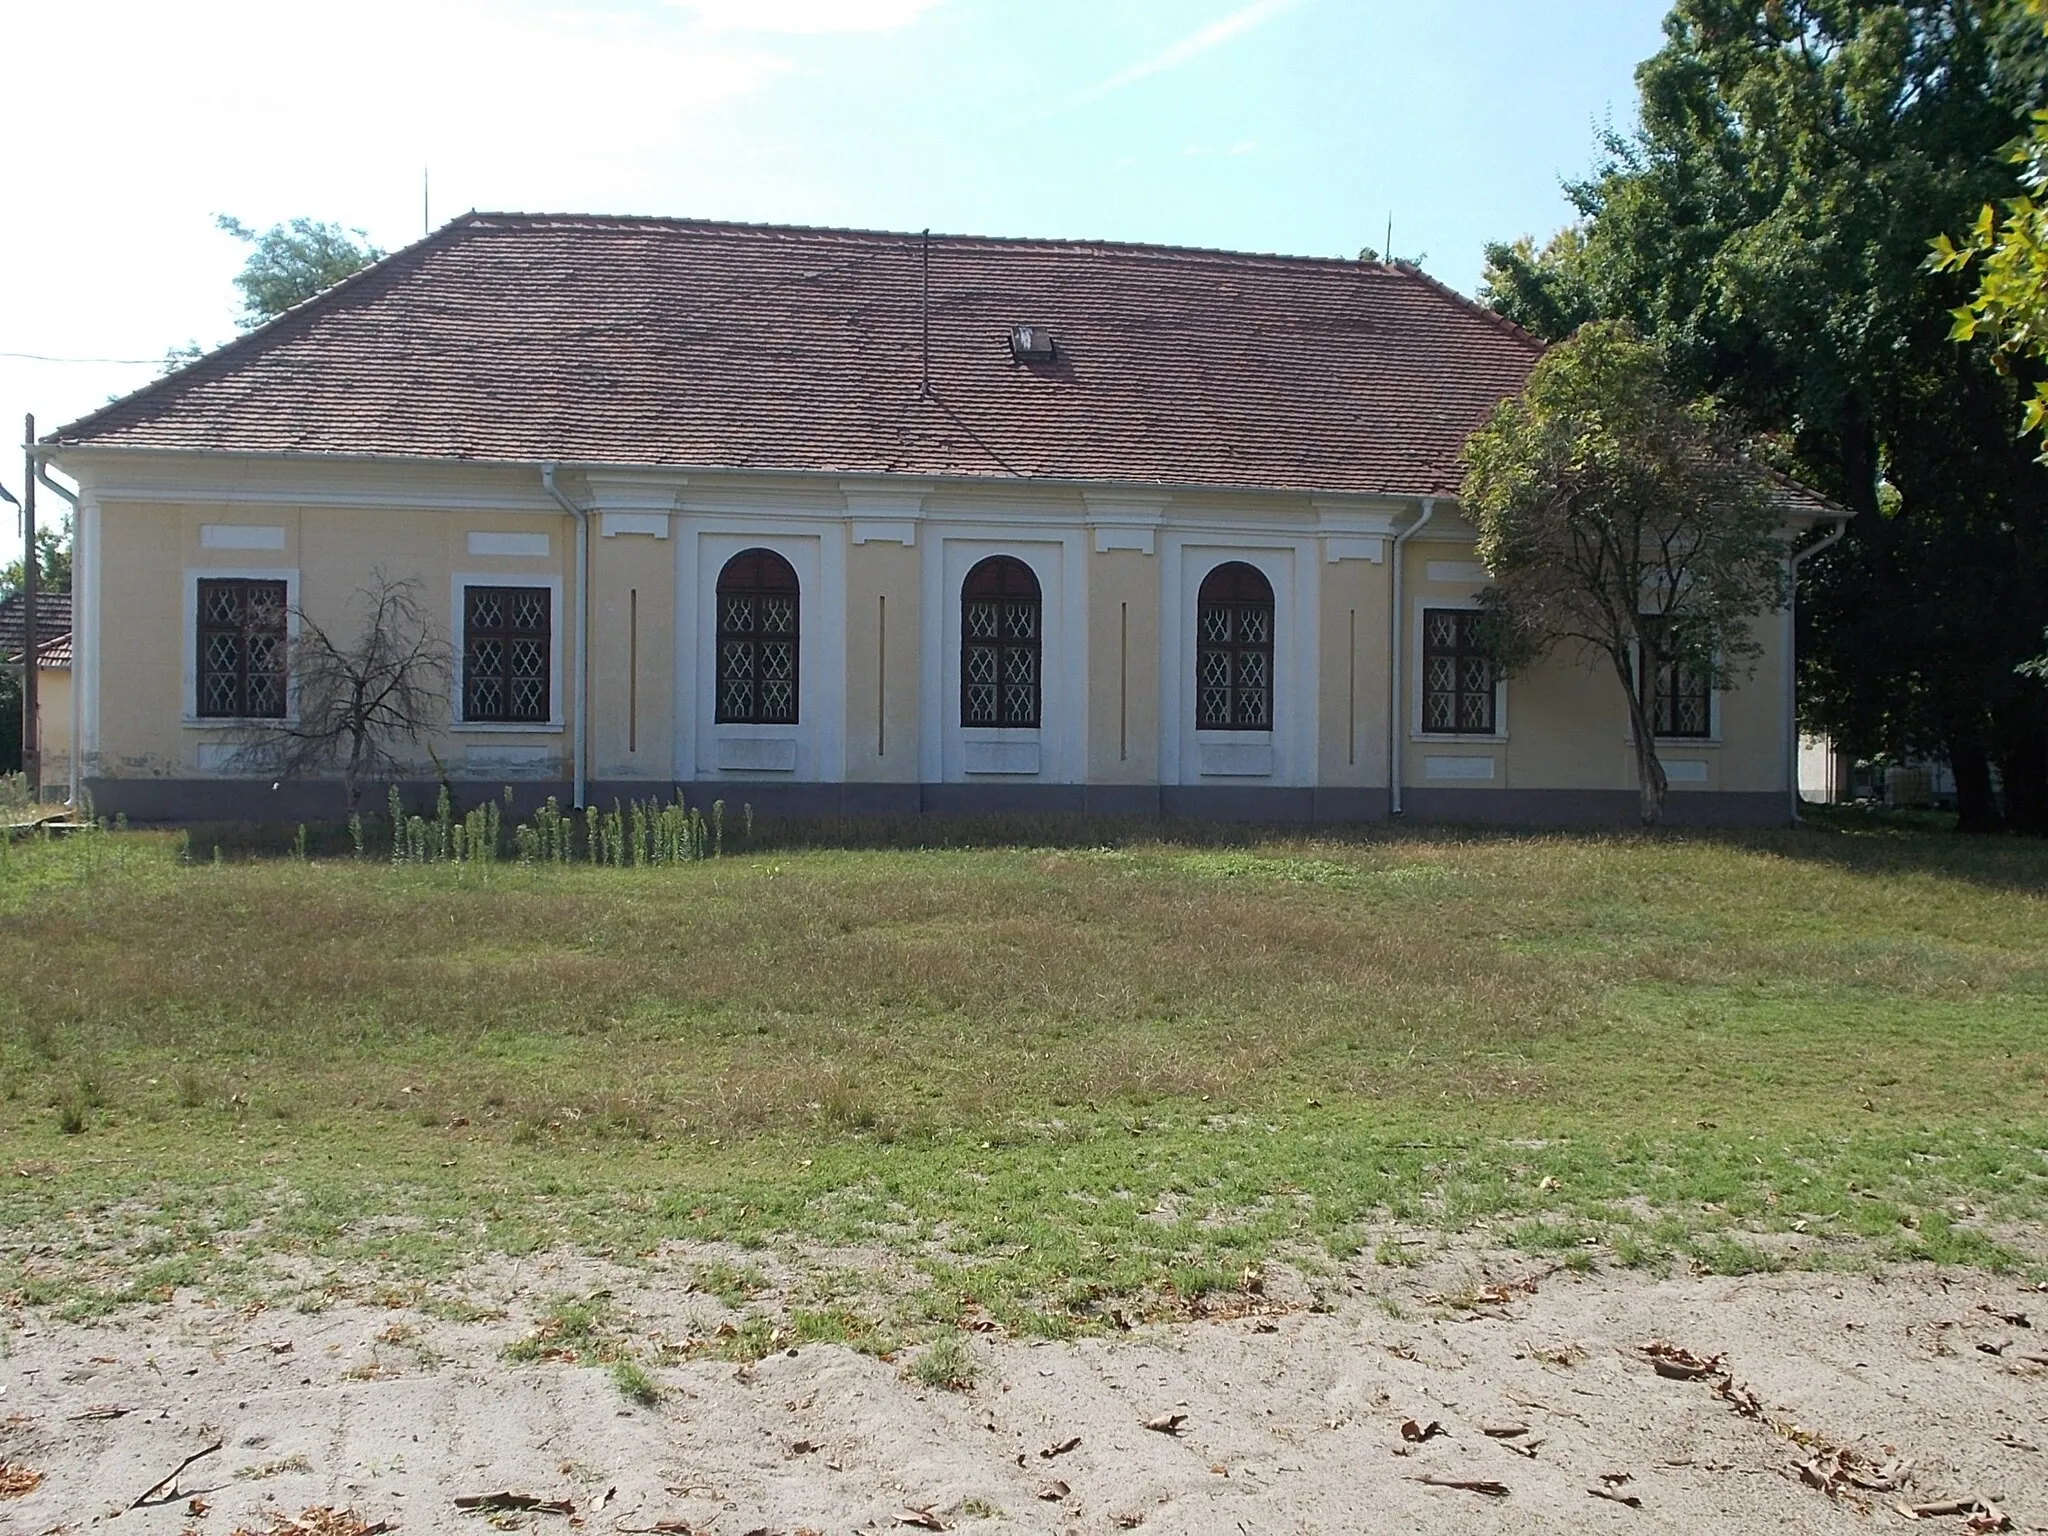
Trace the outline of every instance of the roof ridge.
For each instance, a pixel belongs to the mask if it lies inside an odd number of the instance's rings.
[[[929,232],[931,242],[966,246],[1111,252],[1167,257],[1224,258],[1249,262],[1328,267],[1341,270],[1394,273],[1425,277],[1430,283],[1443,286],[1407,263],[1366,261],[1355,258],[1087,237],[1016,236]],[[826,236],[868,241],[893,241],[916,245],[927,237],[927,232],[847,226],[789,224],[667,215],[552,213],[472,210],[456,222],[474,221],[480,225],[496,220],[539,226],[556,224],[573,227],[603,226],[779,236]]]

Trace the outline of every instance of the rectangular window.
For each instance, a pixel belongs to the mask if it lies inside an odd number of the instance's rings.
[[[1710,673],[1675,661],[1666,661],[1655,668],[1652,718],[1655,735],[1660,738],[1706,738],[1711,736],[1713,680]]]
[[[287,703],[287,589],[285,581],[221,577],[198,581],[196,711],[201,718],[251,719],[284,717]]]
[[[462,718],[469,722],[547,723],[551,716],[551,590],[545,587],[469,586],[464,588]]]
[[[1479,646],[1479,611],[1430,609],[1423,612],[1423,731],[1432,734],[1470,734],[1491,735],[1496,733],[1496,670],[1492,659]]]

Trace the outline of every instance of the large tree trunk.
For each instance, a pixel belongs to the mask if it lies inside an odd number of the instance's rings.
[[[2034,836],[2048,835],[2048,738],[2036,729],[2021,737],[2000,754],[1999,765],[2002,783],[2006,826],[2012,831]]]
[[[2003,824],[1992,788],[1989,758],[1980,735],[1974,732],[1957,732],[1948,741],[1948,756],[1956,787],[1959,832],[1983,834],[2001,832]]]
[[[1668,778],[1656,753],[1654,727],[1649,708],[1641,696],[1640,686],[1627,656],[1614,657],[1616,671],[1628,703],[1632,737],[1638,775],[1641,825],[1653,827],[1661,821],[1668,789]]]

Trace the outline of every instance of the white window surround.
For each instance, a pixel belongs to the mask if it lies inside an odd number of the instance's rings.
[[[1498,745],[1508,742],[1508,686],[1505,677],[1497,677],[1495,685],[1495,730],[1491,733],[1462,733],[1430,732],[1423,728],[1425,701],[1424,613],[1428,610],[1478,611],[1483,605],[1474,599],[1422,596],[1414,599],[1411,614],[1411,657],[1407,669],[1409,673],[1409,740],[1416,743],[1444,744]]]
[[[562,733],[566,728],[563,704],[563,635],[567,622],[563,601],[564,584],[561,577],[500,571],[455,573],[451,578],[450,630],[451,644],[450,731],[465,733],[520,734]],[[546,722],[504,722],[463,720],[465,642],[464,638],[465,589],[471,586],[545,588],[550,591],[550,680],[549,717]]]
[[[993,774],[1009,782],[1078,783],[1085,779],[1087,674],[1087,639],[1085,566],[1088,532],[1080,525],[1018,526],[943,523],[927,518],[921,543],[920,706],[919,774],[925,782],[960,782]],[[961,589],[968,574],[982,559],[1006,555],[1030,567],[1040,586],[1040,725],[1035,728],[968,727],[961,722]],[[999,750],[985,739],[991,732],[1016,750]],[[1037,746],[1036,770],[1030,769],[1026,743]]]
[[[814,522],[695,514],[679,516],[671,537],[677,586],[675,752],[678,781],[784,779],[835,783],[845,775],[845,545]],[[717,580],[730,559],[753,547],[767,549],[789,562],[798,580],[798,717],[794,724],[720,723],[716,720]]]
[[[1276,785],[1308,785],[1314,782],[1320,702],[1314,674],[1323,554],[1320,537],[1312,532],[1263,538],[1174,528],[1163,533],[1161,557],[1160,686],[1160,782],[1185,785],[1253,779]],[[1267,731],[1216,731],[1197,727],[1198,596],[1202,581],[1218,566],[1234,562],[1251,565],[1265,577],[1274,593],[1272,729]]]
[[[243,730],[254,726],[298,721],[297,677],[287,675],[287,713],[282,717],[200,717],[197,712],[198,649],[197,644],[198,610],[197,588],[201,580],[255,580],[284,582],[286,589],[286,628],[288,651],[299,635],[299,568],[213,566],[183,570],[181,645],[181,727],[198,730]]]

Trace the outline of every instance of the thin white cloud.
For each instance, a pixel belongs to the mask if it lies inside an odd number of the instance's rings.
[[[1175,68],[1228,41],[1258,27],[1296,4],[1299,0],[1258,0],[1204,27],[1151,56],[1079,93],[1068,105],[1089,103],[1143,80]]]
[[[890,31],[910,25],[944,0],[671,0],[690,12],[709,31],[791,34],[821,34]]]

